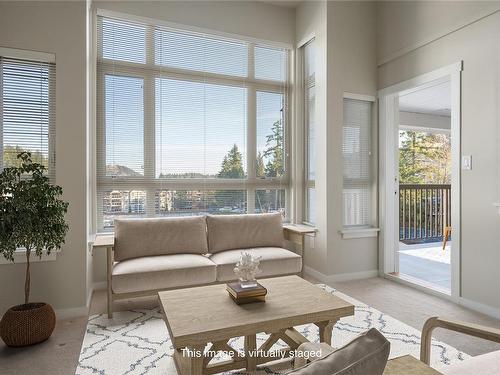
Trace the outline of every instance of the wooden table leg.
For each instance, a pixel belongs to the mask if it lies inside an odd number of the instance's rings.
[[[244,345],[246,360],[246,368],[247,372],[257,371],[256,370],[257,363],[256,356],[256,335],[248,335],[250,336],[245,336]]]
[[[203,375],[203,360],[204,360],[203,356],[201,357],[192,357],[191,360],[190,371],[190,375]]]
[[[335,321],[326,321],[315,323],[318,326],[319,330],[320,342],[324,342],[328,344],[329,345],[331,345],[332,333],[333,328],[337,320],[333,320]]]
[[[203,375],[204,363],[205,358],[203,355],[204,346],[199,346],[182,349],[176,349],[174,352],[174,362],[176,366],[177,371],[179,375]]]

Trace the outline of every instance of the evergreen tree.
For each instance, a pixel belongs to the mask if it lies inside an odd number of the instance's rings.
[[[224,158],[221,167],[221,169],[217,175],[217,177],[222,178],[244,178],[244,171],[242,161],[242,155],[235,143],[232,148]]]
[[[4,167],[19,167],[22,165],[22,161],[16,156],[21,153],[26,152],[30,152],[32,161],[42,165],[46,168],[48,168],[48,159],[45,155],[38,151],[34,151],[28,150],[17,145],[16,146],[8,145],[4,145],[3,152],[3,163]]]
[[[421,132],[407,131],[401,131],[400,136],[399,165],[400,183],[413,184],[449,184],[451,181],[451,147],[450,136],[443,134],[433,134]]]
[[[228,213],[243,213],[245,210],[245,205],[246,201],[245,196],[246,192],[241,190],[219,190],[215,192],[214,204],[221,214],[222,210],[229,209]],[[245,176],[242,159],[244,158],[235,143],[231,149],[224,158],[221,167],[221,169],[217,175],[220,178],[244,178]]]
[[[271,130],[271,134],[267,136],[266,147],[267,147],[263,154],[264,157],[270,158],[265,168],[265,175],[268,177],[278,177],[283,176],[284,172],[284,142],[282,121],[278,119],[272,126]]]

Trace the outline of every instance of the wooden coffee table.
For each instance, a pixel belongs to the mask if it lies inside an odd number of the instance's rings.
[[[182,375],[212,374],[235,369],[255,370],[257,365],[277,359],[276,352],[271,352],[271,347],[281,338],[290,348],[279,351],[286,354],[308,340],[292,327],[312,323],[319,327],[320,341],[331,344],[332,327],[340,318],[353,315],[355,310],[353,305],[321,289],[296,275],[258,280],[268,291],[266,302],[238,305],[233,302],[225,288],[225,284],[206,286],[159,292],[159,301],[169,333],[175,349],[174,358],[178,373]],[[232,358],[222,362],[212,363],[213,356],[202,354],[207,343],[211,343],[210,353],[224,351],[230,354]],[[241,355],[227,344],[230,338],[245,336],[244,345],[245,355]],[[262,332],[270,334],[269,338],[258,348],[255,335]],[[248,355],[251,351],[255,355]]]

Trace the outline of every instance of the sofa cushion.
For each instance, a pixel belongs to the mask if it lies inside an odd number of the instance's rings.
[[[452,365],[440,368],[441,372],[446,375],[496,375],[500,374],[500,351],[496,351],[469,358],[462,362]]]
[[[181,254],[189,253],[196,254],[204,254],[208,252],[206,233],[206,224],[205,217],[201,216],[195,216],[191,217],[154,218],[115,220],[115,241],[114,254],[115,260],[120,261],[133,258],[158,255]]]
[[[386,366],[390,350],[390,342],[379,332],[373,328],[359,336],[345,346],[328,354],[323,358],[313,361],[305,366],[287,373],[287,374],[302,375],[382,375]]]
[[[274,247],[261,247],[263,248],[229,250],[217,253],[210,256],[210,260],[214,262],[217,266],[217,281],[224,281],[235,280],[236,276],[233,271],[236,264],[240,259],[242,252],[247,252],[258,257],[262,257],[259,268],[262,272],[257,275],[258,278],[283,275],[297,273],[301,271],[302,262],[302,258],[298,255],[286,249]]]
[[[282,247],[284,241],[282,223],[282,217],[280,213],[273,213],[269,214],[224,215],[215,216],[211,215],[207,216],[207,223],[209,252],[213,254],[222,251],[227,250],[258,247]]]
[[[116,263],[113,268],[112,275],[112,288],[115,293],[123,293],[180,287],[216,282],[216,265],[206,256],[194,254],[175,254],[173,255],[166,255],[145,257],[130,259]]]

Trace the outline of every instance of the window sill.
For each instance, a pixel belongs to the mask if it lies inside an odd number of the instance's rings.
[[[345,228],[340,231],[341,234],[343,239],[350,239],[365,238],[378,237],[378,232],[381,230],[378,228],[369,227],[371,228]]]
[[[9,261],[4,257],[0,255],[0,265],[13,264],[21,264],[26,263],[26,249],[17,249],[14,254],[14,262]],[[52,251],[49,256],[44,252],[40,259],[33,251],[30,257],[30,263],[42,262],[55,261],[60,250]]]

